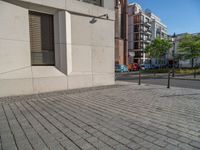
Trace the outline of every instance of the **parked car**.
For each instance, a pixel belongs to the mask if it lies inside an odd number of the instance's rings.
[[[151,65],[149,64],[140,64],[140,69],[142,70],[146,70],[151,68]]]
[[[139,65],[136,63],[132,63],[134,64],[129,64],[128,66],[128,70],[131,71],[138,71],[139,69]]]
[[[133,71],[138,71],[139,69],[139,65],[136,63],[134,63],[133,66]]]
[[[118,64],[116,65],[115,66],[115,72],[128,72],[129,71],[127,66],[122,64]]]
[[[149,69],[159,69],[159,67],[154,65],[151,65]]]

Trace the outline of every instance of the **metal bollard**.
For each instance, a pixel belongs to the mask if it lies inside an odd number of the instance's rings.
[[[139,68],[139,76],[138,80],[139,78],[138,85],[141,85],[141,72]]]
[[[170,78],[171,72],[170,74],[170,69],[168,67],[168,83],[167,88],[170,88]]]

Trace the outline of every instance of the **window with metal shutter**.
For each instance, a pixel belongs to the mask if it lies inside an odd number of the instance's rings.
[[[30,30],[30,35],[31,51],[31,55],[32,65],[54,65],[55,63],[54,49],[54,45],[53,20],[53,16],[36,12],[32,12],[32,10],[29,14]]]
[[[91,3],[95,5],[102,6],[102,0],[81,0],[84,2]]]

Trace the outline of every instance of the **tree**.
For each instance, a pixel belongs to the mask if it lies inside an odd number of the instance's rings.
[[[153,40],[151,44],[146,47],[145,51],[149,56],[151,58],[157,58],[155,59],[160,60],[160,58],[167,54],[169,50],[172,46],[171,42],[167,41],[169,40],[157,38],[154,40]]]
[[[180,60],[183,60],[184,58],[182,54],[180,53],[176,53],[175,58],[174,57],[175,61],[179,62],[178,63],[178,68],[180,68]]]
[[[191,59],[192,61],[192,67],[194,67],[194,59],[200,57],[200,35],[194,35],[186,34],[181,40],[178,46],[178,50],[179,54],[181,54],[183,58],[183,59],[187,60],[185,59]]]
[[[196,67],[194,68],[195,63],[195,59],[199,57],[200,57],[200,35],[195,35],[185,34],[185,35],[181,40],[178,46],[178,50],[179,54],[181,54],[184,60],[190,59],[192,62],[192,67],[194,70],[194,77],[196,77]]]

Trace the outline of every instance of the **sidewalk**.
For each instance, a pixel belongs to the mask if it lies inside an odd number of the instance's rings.
[[[187,150],[200,150],[200,90],[177,88],[168,89],[164,86],[152,85],[143,85],[139,86],[136,84],[125,82],[118,82],[113,86],[109,86],[77,90],[65,91],[42,94],[38,95],[22,96],[6,98],[0,98],[0,150],[44,150],[48,149],[59,150],[114,150]]]

